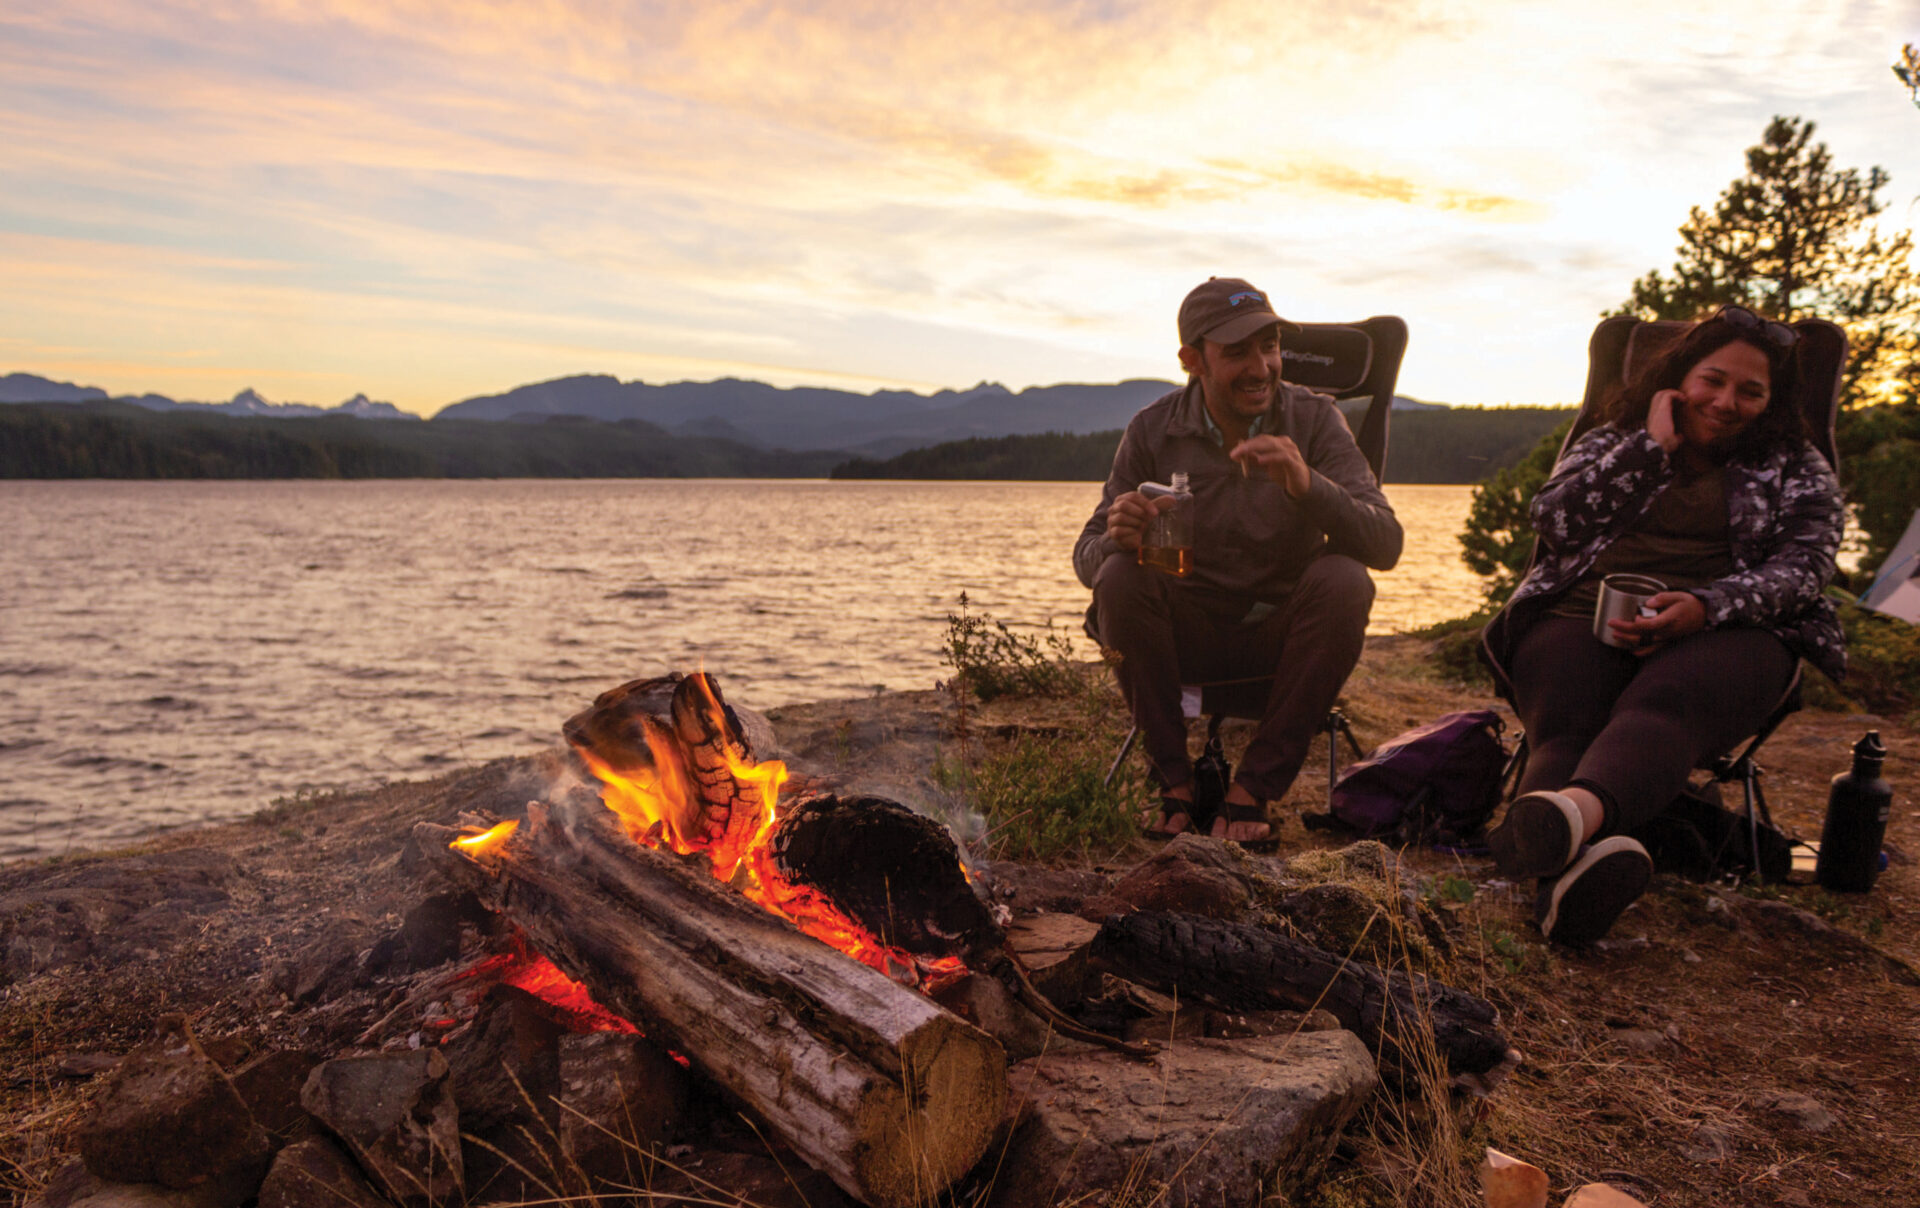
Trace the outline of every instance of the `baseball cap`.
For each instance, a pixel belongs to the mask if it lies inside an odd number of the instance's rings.
[[[1267,296],[1243,279],[1214,277],[1189,292],[1179,309],[1178,324],[1182,346],[1198,346],[1201,339],[1206,338],[1225,344],[1235,343],[1270,325],[1278,323],[1284,333],[1303,330],[1299,325],[1280,318],[1273,310]]]

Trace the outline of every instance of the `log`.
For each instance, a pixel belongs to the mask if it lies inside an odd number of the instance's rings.
[[[1344,958],[1263,927],[1176,913],[1143,912],[1107,917],[1090,948],[1090,959],[1103,970],[1233,1010],[1324,1008],[1374,1050],[1384,1072],[1405,1075],[1431,1066],[1428,1053],[1437,1051],[1452,1075],[1480,1075],[1509,1064],[1511,1047],[1498,1028],[1499,1014],[1490,1002],[1426,977]]]
[[[586,987],[600,1004],[637,1024],[655,1042],[671,1048],[764,1121],[780,1140],[856,1198],[876,1208],[901,1208],[946,1189],[982,1157],[1006,1104],[1006,1057],[997,1041],[910,990],[801,933],[713,879],[703,858],[688,861],[633,843],[603,807],[530,804],[528,822],[497,846],[472,855],[447,848],[462,832],[423,823],[415,831],[416,845],[443,874],[516,923],[536,948]]]

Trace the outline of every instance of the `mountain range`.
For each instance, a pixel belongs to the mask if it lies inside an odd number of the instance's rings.
[[[249,387],[223,403],[181,402],[162,395],[150,393],[137,396],[111,396],[101,388],[54,381],[36,375],[18,372],[0,376],[0,403],[68,403],[112,400],[156,411],[188,410],[233,415],[286,418],[340,415],[366,419],[416,421],[421,417],[401,410],[391,403],[373,401],[361,393],[329,409],[302,403],[272,403]]]
[[[1138,409],[1175,386],[1164,380],[1137,379],[1109,384],[1060,384],[1013,391],[998,383],[982,382],[966,390],[854,392],[816,387],[779,388],[761,382],[736,379],[654,385],[602,375],[574,375],[456,402],[440,410],[432,419],[535,423],[566,415],[605,421],[642,420],[677,436],[722,438],[760,449],[841,450],[879,458],[948,441],[1051,432],[1083,434],[1121,429]],[[225,403],[180,402],[156,393],[114,399],[154,411],[190,411],[264,417],[351,416],[364,419],[415,420],[419,417],[361,394],[330,409],[299,403],[273,403],[247,388]],[[111,398],[105,390],[19,373],[0,376],[0,403],[101,401]],[[1395,410],[1446,409],[1440,406],[1396,397]]]

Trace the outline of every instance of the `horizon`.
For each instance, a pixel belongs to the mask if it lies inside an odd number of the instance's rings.
[[[623,386],[642,385],[655,388],[716,385],[728,381],[769,386],[777,390],[806,389],[844,390],[844,387],[779,386],[764,380],[734,377],[701,380],[683,379],[652,381],[621,379],[611,374],[581,372],[535,382],[524,382],[505,388],[449,401],[427,412],[408,412],[426,420],[459,403],[508,395],[517,390],[578,378],[611,377]],[[1138,381],[1179,385],[1173,378],[1133,378],[1102,382],[1080,381],[1041,382],[1016,389],[1000,382],[983,380],[966,387],[938,387],[916,390],[900,387],[880,387],[870,391],[849,392],[864,395],[904,391],[930,398],[944,393],[962,395],[993,388],[1015,396],[1031,391],[1068,387],[1111,388]],[[361,390],[334,404],[304,399],[277,399],[246,385],[225,399],[194,399],[162,395],[179,406],[220,407],[250,395],[271,406],[298,406],[328,409],[359,402],[393,405],[390,400],[378,399]],[[1478,409],[1509,407],[1549,409],[1563,409],[1578,406],[1578,400],[1539,403],[1457,404],[1422,398],[1396,388],[1393,398],[1425,406],[1445,408],[1472,407]],[[105,389],[88,382],[56,381],[25,370],[0,370],[0,381],[14,375],[40,377],[62,387],[78,389]],[[131,401],[162,392],[146,391],[108,392],[105,398],[90,401]]]
[[[590,372],[657,385],[739,378],[781,387],[917,391],[1178,379],[1173,317],[1184,292],[1210,274],[1248,277],[1289,317],[1325,322],[1399,313],[1412,330],[1399,393],[1458,406],[1553,404],[1580,396],[1590,331],[1645,272],[1670,267],[1688,210],[1713,205],[1775,114],[1810,118],[1839,168],[1888,169],[1886,228],[1910,227],[1920,200],[1920,115],[1890,70],[1903,42],[1920,41],[1920,4],[1859,0],[1838,20],[1813,0],[1720,1],[1687,10],[1636,0],[1601,11],[1513,2],[1354,12],[1333,0],[1203,0],[1174,14],[1128,0],[1021,5],[995,0],[921,6],[720,3],[475,9],[441,0],[243,6],[211,18],[187,0],[24,0],[0,13],[0,102],[13,178],[0,203],[0,245],[12,286],[0,299],[0,360],[36,375],[124,394],[224,400],[248,387],[273,400],[371,398],[423,416],[462,399]]]

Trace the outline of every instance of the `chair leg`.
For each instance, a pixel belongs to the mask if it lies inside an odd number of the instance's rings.
[[[1103,787],[1110,787],[1113,780],[1118,770],[1130,752],[1137,738],[1139,731],[1138,726],[1134,726],[1129,731],[1121,747],[1112,762],[1103,780]]]
[[[1342,710],[1335,708],[1330,710],[1321,727],[1328,740],[1328,794],[1330,800],[1338,777],[1337,735],[1344,735],[1355,760],[1365,758],[1348,719]]]

